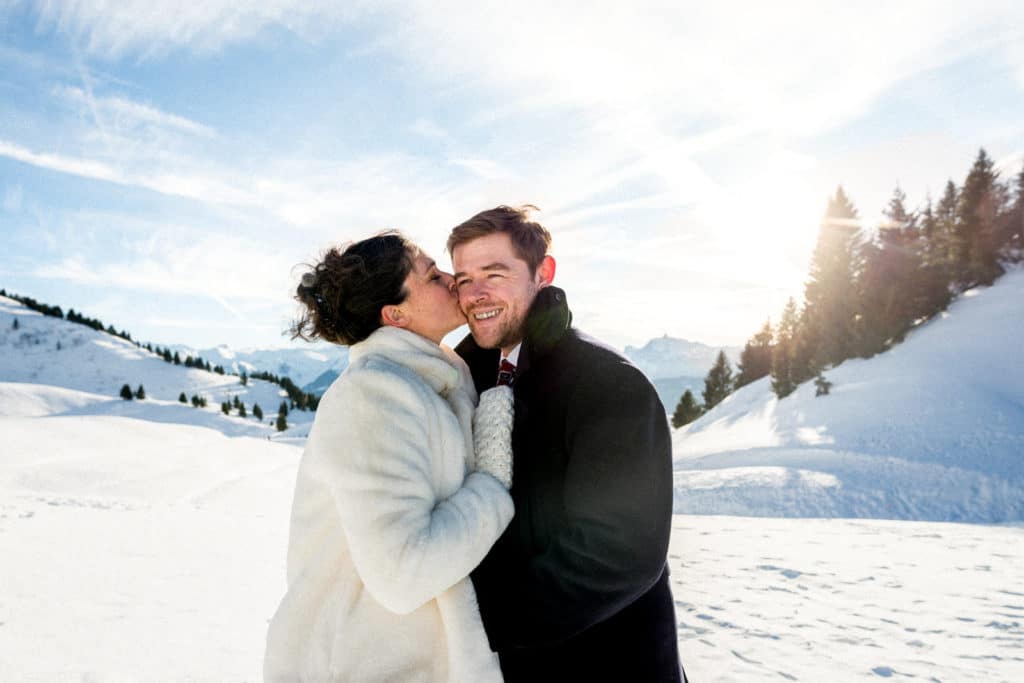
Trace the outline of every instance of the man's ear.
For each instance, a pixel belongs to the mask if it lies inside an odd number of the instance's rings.
[[[547,254],[538,266],[536,275],[538,282],[538,288],[546,287],[552,284],[556,270],[556,262],[552,256]]]
[[[408,326],[408,319],[399,307],[394,305],[384,305],[381,310],[381,319],[382,325],[403,328]]]

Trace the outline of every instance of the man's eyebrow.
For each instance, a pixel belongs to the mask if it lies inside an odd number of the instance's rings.
[[[509,266],[503,262],[499,261],[491,263],[479,269],[483,271],[509,271],[511,270]],[[453,278],[457,279],[458,278],[466,275],[466,271],[459,271],[453,274]]]

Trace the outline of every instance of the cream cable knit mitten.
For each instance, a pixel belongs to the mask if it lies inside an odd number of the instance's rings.
[[[511,488],[512,478],[512,457],[511,438],[514,412],[513,403],[513,392],[509,386],[497,386],[483,392],[473,417],[474,448],[476,459],[476,470],[490,474],[507,488]]]

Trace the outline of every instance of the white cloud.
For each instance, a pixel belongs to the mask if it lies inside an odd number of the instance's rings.
[[[120,0],[116,2],[65,2],[61,0],[42,0],[35,5],[41,26],[69,36],[87,53],[108,58],[136,55],[146,58],[161,57],[181,48],[202,53],[216,52],[229,45],[251,40],[271,26],[280,26],[297,33],[314,37],[339,24],[357,11],[357,2],[342,4],[320,0],[264,0],[260,2],[240,3],[235,0],[208,0],[196,3],[184,3],[173,0]]]
[[[84,105],[97,115],[108,117],[123,127],[131,127],[142,125],[175,130],[192,135],[204,137],[213,137],[216,133],[212,128],[184,117],[166,112],[147,104],[136,102],[119,96],[103,97],[96,97],[82,88],[66,86],[57,86],[54,90],[55,94],[71,102]]]
[[[40,153],[34,152],[16,144],[0,139],[0,155],[25,163],[52,170],[88,178],[126,184],[117,171],[106,164],[92,160],[75,158],[56,154]]]
[[[246,190],[235,187],[218,178],[163,172],[151,173],[126,171],[107,162],[86,158],[81,158],[43,152],[36,152],[14,143],[0,139],[0,156],[6,157],[35,166],[90,179],[106,181],[122,185],[142,187],[159,193],[199,200],[216,204],[260,205],[259,199]]]
[[[94,260],[78,254],[67,256],[57,263],[39,266],[32,275],[90,285],[98,285],[124,291],[146,291],[209,297],[218,303],[236,319],[243,316],[234,302],[280,299],[291,290],[290,270],[295,256],[223,234],[197,234],[193,231],[179,231],[167,225],[163,230],[142,238],[146,244],[136,249],[131,246],[113,259]]]

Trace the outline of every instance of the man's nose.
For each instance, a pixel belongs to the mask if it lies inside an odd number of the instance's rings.
[[[467,302],[477,303],[485,298],[485,288],[481,282],[472,282],[463,288],[461,294]]]

